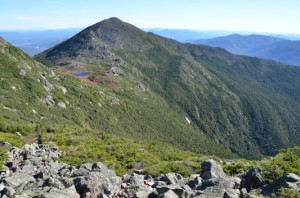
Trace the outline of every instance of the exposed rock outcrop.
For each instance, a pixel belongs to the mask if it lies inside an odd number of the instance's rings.
[[[8,143],[1,145],[9,151],[9,155],[5,162],[5,168],[1,171],[0,182],[0,198],[13,197],[73,198],[124,197],[147,198],[151,197],[166,198],[188,197],[205,198],[238,198],[250,197],[255,193],[260,193],[268,196],[275,192],[276,193],[282,187],[292,189],[299,192],[300,180],[300,176],[293,174],[286,174],[272,184],[265,185],[265,178],[259,169],[252,169],[238,177],[230,177],[225,174],[221,168],[220,164],[213,160],[206,160],[201,165],[202,170],[201,174],[194,175],[189,179],[185,178],[177,173],[169,173],[160,175],[154,179],[149,175],[142,175],[146,172],[139,171],[119,177],[115,172],[109,169],[102,162],[82,164],[78,167],[71,166],[66,164],[57,162],[56,159],[61,157],[64,153],[59,151],[57,147],[34,143],[30,145],[26,145],[21,149],[14,147]]]

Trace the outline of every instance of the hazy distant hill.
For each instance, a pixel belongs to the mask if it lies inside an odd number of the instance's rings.
[[[45,50],[56,45],[57,44],[73,36],[81,30],[82,29],[76,28],[71,28],[73,29],[51,30],[43,30],[21,31],[12,31],[0,32],[0,36],[4,38],[7,41],[14,45],[20,48],[30,55],[32,56]]]
[[[154,28],[150,28],[148,29],[144,29],[144,31],[149,32],[151,32],[167,38],[170,38],[176,40],[180,42],[186,42],[201,39],[207,39],[222,36],[223,36],[234,33],[231,31],[218,31],[198,30],[178,29],[166,29]]]
[[[191,43],[199,44],[203,44],[216,47],[220,47],[225,49],[233,53],[238,54],[251,56],[255,56],[261,58],[271,59],[274,60],[293,65],[300,66],[300,41],[293,41],[275,37],[260,35],[253,35],[245,36],[237,34],[232,35],[210,39],[206,39],[194,41]]]

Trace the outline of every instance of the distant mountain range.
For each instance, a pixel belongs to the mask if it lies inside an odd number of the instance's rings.
[[[292,65],[300,66],[300,41],[296,41],[288,40],[282,38],[260,35],[250,35],[246,36],[237,34],[209,39],[204,39],[193,41],[190,43],[198,44],[202,44],[211,46],[216,47],[220,47],[225,49],[235,54],[245,55],[249,56],[253,56],[261,58],[271,59],[277,61]]]
[[[151,32],[164,37],[166,38],[170,38],[176,40],[180,42],[187,42],[193,40],[203,39],[207,39],[216,37],[223,36],[234,33],[230,31],[207,31],[195,30],[175,29],[164,29],[154,28],[150,28],[148,29],[144,29],[144,31],[149,32]]]
[[[71,28],[73,29],[49,30],[39,30],[17,31],[10,31],[0,32],[0,36],[15,46],[20,48],[30,55],[32,56],[45,50],[56,45],[57,44],[73,36],[81,30],[83,30],[79,28]]]
[[[235,34],[231,31],[219,31],[197,30],[171,29],[149,28],[143,31],[154,33],[164,37],[173,39],[185,43],[205,44],[210,46],[221,47],[233,53],[238,54],[270,59],[293,65],[299,66],[300,62],[299,49],[299,42],[290,40],[300,39],[300,35],[292,35],[292,34],[268,36],[258,35],[243,36],[241,35]],[[84,28],[68,28],[70,29],[47,30],[8,31],[0,32],[0,36],[15,46],[19,47],[31,56],[33,56],[56,45],[61,42],[68,39],[78,33],[78,32]],[[250,32],[243,32],[240,34],[250,34]]]

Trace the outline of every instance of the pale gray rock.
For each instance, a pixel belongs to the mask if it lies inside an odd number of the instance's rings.
[[[21,69],[19,75],[24,76],[26,76],[27,73],[26,72],[24,69]]]
[[[177,195],[181,197],[183,195],[184,191],[178,184],[169,184],[171,185],[157,186],[156,189],[159,195],[162,194],[163,194],[170,190],[177,194]]]
[[[144,176],[142,175],[140,175],[133,173],[130,178],[129,181],[130,185],[133,186],[144,186]]]
[[[45,87],[46,91],[50,93],[54,91],[54,87],[47,79],[43,79],[44,89]]]
[[[49,96],[46,96],[46,98],[42,98],[41,101],[48,106],[53,107],[54,107],[55,103],[55,102],[52,96],[51,95],[47,95]]]
[[[201,165],[202,170],[201,177],[202,178],[205,180],[216,178],[228,179],[227,178],[228,176],[224,173],[220,165],[218,164],[213,160],[209,159],[209,160],[204,161]]]
[[[134,194],[134,198],[147,198],[151,197],[152,194],[152,197],[156,197],[155,196],[153,192],[148,190],[149,191],[143,190],[139,190]]]
[[[16,187],[23,183],[35,182],[35,178],[33,176],[20,172],[15,172],[15,173],[8,177],[3,179],[5,182],[9,184],[9,186]]]
[[[183,177],[180,174],[176,173],[168,173],[164,175],[163,180],[168,184],[178,184],[180,186],[184,186],[186,182],[185,182]]]
[[[75,187],[73,186],[70,187],[65,189],[50,188],[52,189],[47,193],[43,195],[43,198],[80,198],[80,196],[76,191]]]
[[[58,102],[58,104],[57,105],[62,108],[66,108],[68,106],[63,102]]]
[[[179,198],[179,197],[176,193],[171,190],[168,190],[168,191],[158,196],[158,198]]]
[[[77,191],[82,192],[82,193],[89,192],[93,195],[99,194],[99,193],[103,192],[106,194],[113,194],[119,190],[120,190],[121,186],[121,178],[117,176],[116,176],[115,172],[112,171],[108,169],[107,170],[103,170],[100,172],[89,172],[83,177],[78,178],[75,180],[75,184]]]

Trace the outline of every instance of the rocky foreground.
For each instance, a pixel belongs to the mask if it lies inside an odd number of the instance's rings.
[[[143,175],[143,171],[136,171],[131,174],[127,174],[122,177],[117,176],[115,172],[109,169],[101,162],[95,163],[86,163],[76,167],[55,161],[64,154],[56,148],[48,145],[38,144],[27,144],[21,149],[11,146],[8,142],[4,145],[9,152],[9,156],[6,160],[5,165],[5,169],[1,172],[0,185],[0,198],[10,197],[23,198],[31,197],[40,198],[77,198],[134,197],[138,198],[155,197],[175,198],[180,197],[217,198],[239,198],[256,197],[261,194],[270,196],[278,191],[280,187],[290,188],[296,191],[300,192],[300,177],[294,174],[287,174],[272,184],[266,185],[265,178],[259,169],[253,169],[243,174],[232,177],[227,176],[222,170],[220,165],[213,160],[206,160],[201,165],[202,170],[201,174],[196,174],[187,179],[176,173],[163,174],[153,179],[150,175]]]

